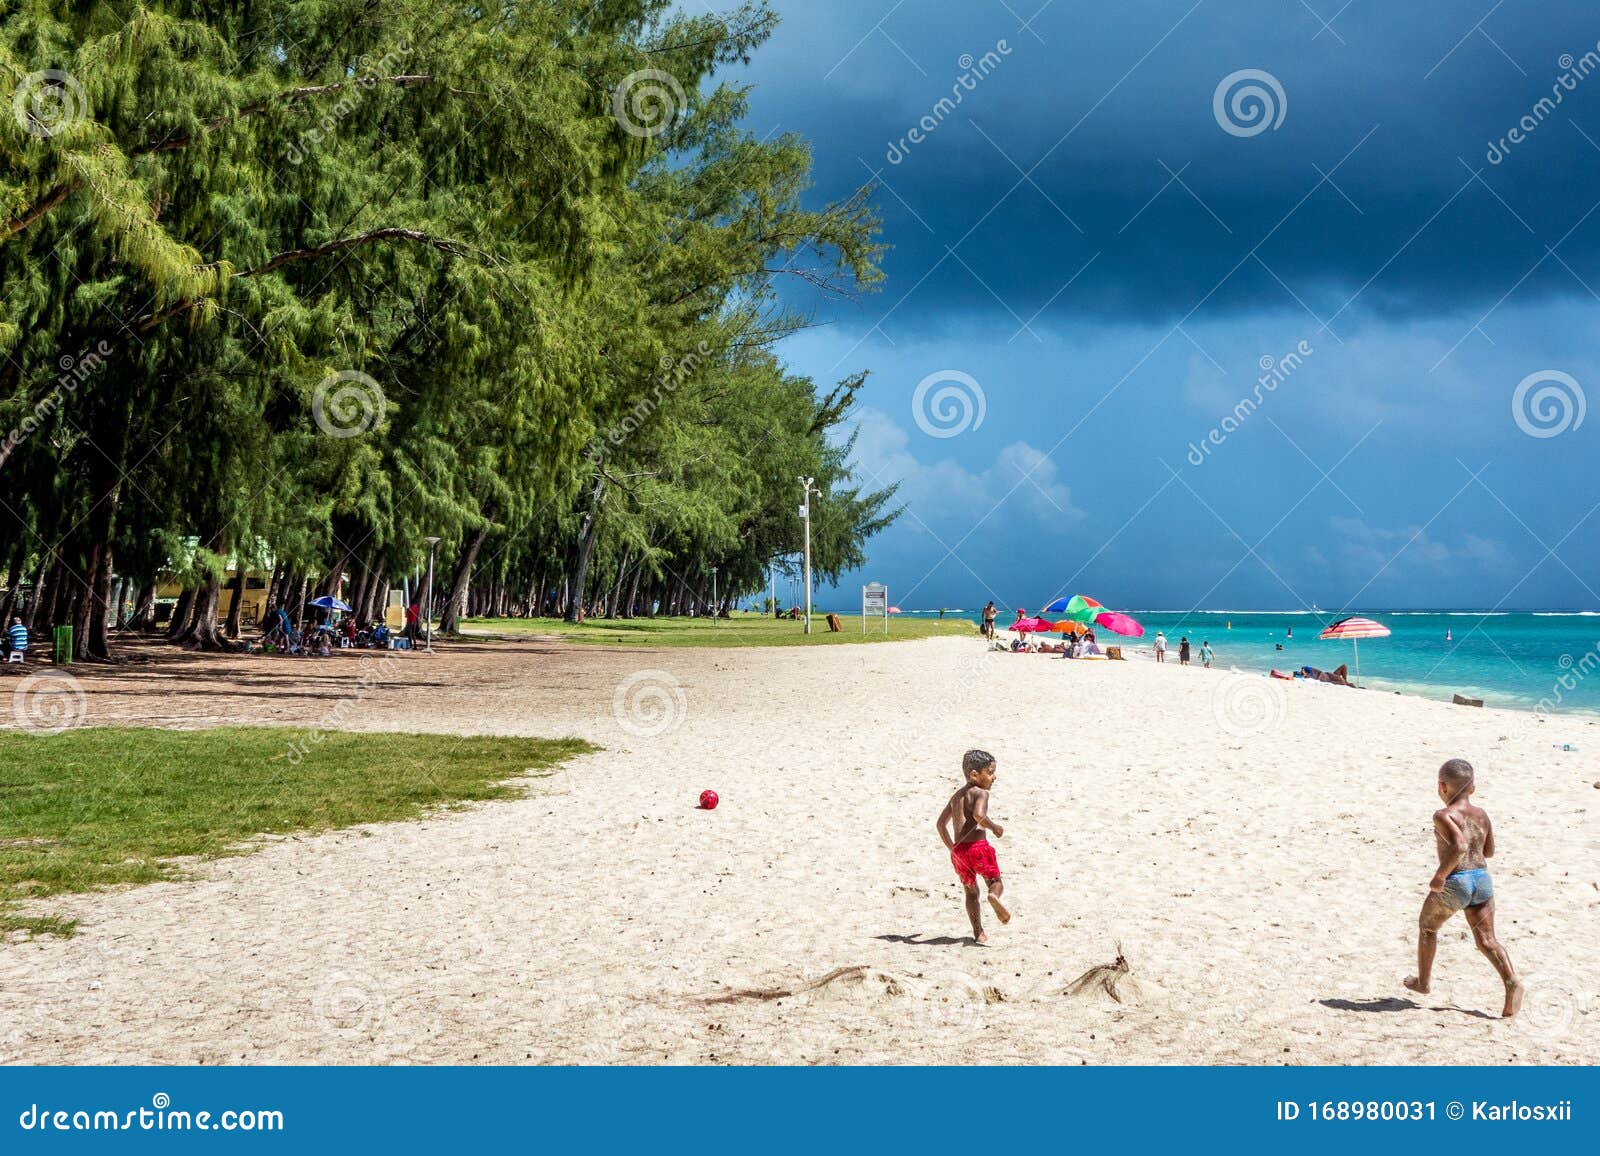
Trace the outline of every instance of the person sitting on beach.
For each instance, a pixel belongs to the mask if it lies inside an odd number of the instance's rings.
[[[1003,836],[1003,828],[988,818],[989,795],[996,778],[996,762],[993,756],[983,750],[969,750],[963,757],[964,784],[953,794],[936,820],[936,828],[949,853],[952,864],[965,891],[965,904],[975,941],[980,944],[988,942],[982,927],[977,878],[981,874],[986,882],[988,900],[1001,924],[1009,923],[1011,914],[1001,901],[1004,889],[996,856],[984,833],[991,830],[997,839]]]
[[[17,654],[25,655],[29,645],[29,633],[20,616],[13,616],[4,636],[4,648],[6,655]]]
[[[1429,994],[1438,931],[1458,910],[1464,914],[1479,951],[1489,960],[1501,978],[1506,993],[1502,1017],[1514,1017],[1522,1004],[1524,989],[1503,946],[1497,941],[1494,925],[1494,887],[1485,862],[1495,853],[1493,826],[1486,812],[1470,802],[1476,784],[1473,768],[1465,759],[1451,759],[1440,766],[1436,791],[1446,806],[1434,814],[1433,823],[1439,865],[1429,884],[1429,891],[1419,916],[1418,975],[1404,979],[1405,987],[1420,994]]]

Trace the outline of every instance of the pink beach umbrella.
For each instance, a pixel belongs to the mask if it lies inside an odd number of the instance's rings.
[[[1365,638],[1388,637],[1391,632],[1386,626],[1373,620],[1362,617],[1350,617],[1338,621],[1325,628],[1319,635],[1320,640],[1336,640],[1351,639],[1354,650],[1354,660],[1357,684],[1359,682],[1359,652],[1358,639]]]
[[[1050,633],[1055,631],[1055,625],[1045,619],[1035,617],[1020,619],[1010,624],[1010,630],[1020,633]]]
[[[1138,637],[1142,636],[1144,632],[1143,626],[1131,617],[1123,613],[1114,611],[1103,611],[1094,618],[1095,623],[1116,634],[1125,636]]]
[[[888,609],[888,613],[893,614],[898,614],[902,613],[901,607],[895,606],[890,606]]]

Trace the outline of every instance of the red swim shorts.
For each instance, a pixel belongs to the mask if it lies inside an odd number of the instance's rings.
[[[980,875],[990,882],[1000,879],[1000,874],[994,849],[985,838],[972,841],[955,844],[951,851],[951,861],[963,886],[972,886],[975,882],[976,876]]]

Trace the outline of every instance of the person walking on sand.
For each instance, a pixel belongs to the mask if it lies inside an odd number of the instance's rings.
[[[995,623],[997,611],[994,603],[991,599],[984,608],[982,613],[983,631],[984,637],[992,641],[995,636]]]
[[[1184,666],[1189,665],[1190,661],[1191,653],[1190,643],[1186,636],[1180,637],[1179,652],[1179,659],[1180,665]]]
[[[1203,667],[1209,669],[1212,665],[1214,658],[1214,654],[1208,641],[1203,641],[1201,649],[1201,661]]]
[[[936,820],[936,828],[950,855],[951,862],[964,889],[966,909],[976,944],[988,943],[982,927],[977,876],[982,875],[985,881],[988,900],[1001,924],[1009,923],[1011,914],[1001,901],[1004,889],[995,853],[984,832],[991,831],[997,839],[1003,836],[1003,827],[988,818],[989,793],[996,779],[996,760],[987,752],[975,749],[965,752],[962,763],[965,782],[951,797]]]
[[[1154,641],[1155,655],[1157,663],[1163,663],[1165,659],[1165,655],[1167,651],[1167,641],[1163,632],[1158,631]]]
[[[1446,806],[1433,814],[1438,863],[1419,917],[1418,974],[1403,980],[1406,989],[1428,995],[1439,930],[1458,910],[1464,914],[1478,948],[1498,972],[1505,988],[1503,1019],[1518,1014],[1525,992],[1506,951],[1496,937],[1494,925],[1494,887],[1485,862],[1495,851],[1493,828],[1487,813],[1469,801],[1475,789],[1475,771],[1465,759],[1451,759],[1440,766],[1436,791]]]

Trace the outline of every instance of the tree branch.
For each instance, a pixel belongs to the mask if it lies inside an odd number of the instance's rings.
[[[378,84],[392,84],[402,88],[441,83],[433,74],[404,74],[384,77],[365,77],[323,85],[309,85],[288,89],[245,105],[233,113],[215,118],[205,123],[197,136],[188,136],[147,142],[130,150],[127,155],[132,158],[159,152],[174,151],[190,147],[199,138],[266,110],[278,103],[293,103],[314,97],[340,92],[352,86],[371,87]],[[445,85],[445,90],[453,95],[480,96],[484,94]]]
[[[440,238],[415,230],[398,227],[386,227],[368,231],[315,246],[279,252],[260,265],[231,273],[234,279],[264,275],[293,262],[319,257],[378,242],[404,241],[423,245],[450,256],[479,255],[494,263],[492,256],[463,242],[447,238]],[[139,331],[147,331],[181,313],[186,312],[202,304],[203,298],[194,298],[137,319],[133,324]]]

